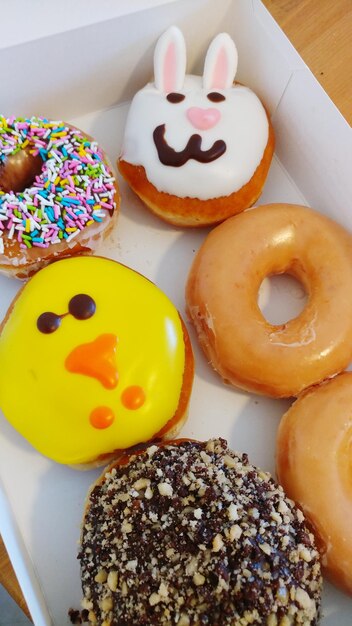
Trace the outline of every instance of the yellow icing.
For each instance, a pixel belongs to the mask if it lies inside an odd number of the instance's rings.
[[[37,273],[25,286],[16,300],[0,335],[0,405],[7,419],[41,453],[61,463],[70,464],[86,463],[115,449],[126,448],[149,439],[160,430],[176,412],[182,386],[185,357],[185,349],[182,325],[176,308],[156,286],[138,273],[116,262],[98,257],[77,257],[56,262]],[[70,372],[65,365],[68,355],[79,346],[96,342],[99,337],[112,334],[117,337],[115,357],[118,375],[117,384],[107,388],[99,375]],[[77,294],[88,294],[96,302],[96,311],[89,319],[79,320],[67,313],[69,300]],[[41,333],[37,327],[37,319],[44,311],[62,315],[60,326],[50,334]],[[89,418],[100,406],[111,410],[111,424],[103,428],[94,428]],[[143,400],[137,408],[129,408],[123,399],[132,387],[143,390]]]

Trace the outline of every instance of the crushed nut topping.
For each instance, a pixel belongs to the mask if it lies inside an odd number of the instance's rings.
[[[84,598],[82,603],[89,624],[117,626],[241,626],[264,624],[272,626],[290,624],[309,626],[318,624],[321,589],[321,578],[319,556],[301,513],[268,474],[251,466],[246,455],[239,455],[229,450],[224,440],[218,439],[204,443],[182,440],[176,443],[159,446],[154,445],[130,458],[128,465],[112,465],[91,491],[84,521],[79,555]]]

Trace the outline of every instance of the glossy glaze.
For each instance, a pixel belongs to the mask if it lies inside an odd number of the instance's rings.
[[[341,588],[352,594],[352,539],[351,535],[352,513],[352,373],[343,373],[329,381],[304,393],[293,405],[283,417],[279,427],[277,443],[277,471],[279,481],[283,486],[288,496],[299,504],[313,525],[319,538],[326,574]]]
[[[195,326],[200,343],[213,366],[225,380],[244,389],[276,397],[286,397],[298,395],[303,389],[343,370],[352,358],[352,237],[342,227],[312,209],[295,205],[278,204],[258,207],[228,220],[211,232],[198,252],[190,272],[186,292],[188,313]],[[270,324],[263,315],[258,305],[258,290],[265,276],[283,273],[292,274],[303,284],[308,295],[308,301],[301,314],[281,325]]]

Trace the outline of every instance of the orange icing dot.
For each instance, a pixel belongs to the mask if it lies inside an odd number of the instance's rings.
[[[112,425],[115,418],[113,411],[108,407],[101,406],[95,408],[91,413],[89,418],[91,425],[95,428],[99,429],[103,429],[107,428]]]
[[[128,409],[135,410],[139,408],[144,404],[145,400],[145,393],[143,389],[139,386],[135,385],[136,386],[129,386],[122,392],[121,397],[122,404]]]
[[[103,386],[108,389],[112,389],[116,387],[118,382],[118,375],[116,363],[116,355],[117,337],[112,334],[102,334],[90,343],[82,344],[73,349],[66,359],[65,364],[66,369],[71,372],[93,377],[100,381]]]

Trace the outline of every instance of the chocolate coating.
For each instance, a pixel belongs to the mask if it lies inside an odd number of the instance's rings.
[[[89,611],[89,623],[106,623],[112,626],[171,626],[231,626],[251,624],[279,624],[286,615],[290,624],[318,624],[321,587],[319,556],[302,514],[284,494],[268,474],[251,466],[246,455],[238,455],[229,450],[225,441],[220,439],[203,443],[184,440],[159,447],[153,446],[131,458],[126,465],[114,465],[91,490],[84,521],[79,555],[84,596],[83,607]]]
[[[159,159],[162,164],[173,167],[179,167],[185,164],[188,160],[193,159],[201,163],[209,163],[217,159],[225,153],[226,149],[226,143],[222,140],[216,140],[208,150],[202,150],[202,137],[198,134],[192,134],[183,150],[177,151],[169,146],[165,138],[165,123],[155,128],[153,135],[154,142],[157,150]]]
[[[40,332],[46,334],[50,334],[56,331],[59,327],[61,323],[61,316],[58,315],[52,312],[45,312],[39,316],[37,320],[37,327]]]
[[[207,96],[208,99],[213,102],[220,102],[225,100],[226,99],[224,95],[218,92],[210,92]]]
[[[185,95],[176,92],[172,92],[168,94],[167,93],[166,99],[171,103],[178,103],[184,100],[185,99]]]
[[[88,319],[93,316],[96,310],[96,304],[92,297],[86,294],[76,294],[70,301],[68,307],[69,313],[74,317],[79,320],[84,320]]]

